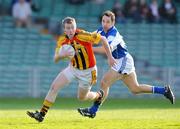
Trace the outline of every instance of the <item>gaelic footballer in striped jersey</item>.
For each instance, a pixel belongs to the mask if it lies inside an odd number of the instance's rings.
[[[52,106],[56,99],[56,97],[59,91],[60,90],[66,85],[70,83],[71,81],[76,79],[78,82],[78,96],[77,94],[78,99],[83,101],[88,100],[89,100],[101,103],[101,100],[103,96],[103,91],[93,92],[91,91],[91,87],[96,83],[97,79],[97,73],[96,60],[93,51],[92,45],[101,42],[106,52],[110,66],[114,66],[116,62],[114,58],[112,57],[109,45],[105,37],[104,37],[99,34],[86,32],[87,31],[77,29],[75,19],[71,17],[66,17],[62,22],[62,23],[64,30],[64,34],[60,35],[58,41],[57,40],[57,45],[55,50],[54,59],[55,62],[61,61],[62,59],[70,57],[70,61],[68,66],[58,74],[54,81],[52,83],[48,93],[44,100],[42,107],[40,111],[32,112],[28,111],[27,114],[32,118],[38,121],[38,122],[42,122],[50,107]],[[69,46],[73,46],[73,49],[69,49],[67,48],[71,48]],[[65,45],[70,45],[65,47],[63,48],[64,44]],[[67,50],[68,51],[63,51],[63,49],[67,49]],[[74,53],[70,50],[73,50],[74,48]]]

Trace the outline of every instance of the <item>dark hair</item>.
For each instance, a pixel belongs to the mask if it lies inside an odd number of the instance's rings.
[[[76,22],[74,18],[70,17],[65,17],[62,21],[62,27],[63,25],[63,28],[66,23],[69,24],[75,23],[76,25]]]
[[[115,15],[112,11],[108,10],[104,12],[103,13],[102,17],[105,16],[111,17],[111,21],[114,22],[115,22]]]

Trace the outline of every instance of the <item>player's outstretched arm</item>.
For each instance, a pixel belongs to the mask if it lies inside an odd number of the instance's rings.
[[[96,53],[101,54],[106,54],[104,47],[100,46],[98,47],[93,47],[93,51]]]
[[[101,36],[101,41],[103,45],[105,52],[108,58],[108,62],[110,66],[112,66],[116,64],[116,61],[113,56],[112,56],[110,47],[105,37]]]

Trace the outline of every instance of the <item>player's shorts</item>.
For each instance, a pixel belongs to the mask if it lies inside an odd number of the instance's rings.
[[[80,70],[76,68],[74,68],[71,64],[61,72],[67,77],[67,78],[69,82],[70,82],[75,79],[77,79],[79,83],[79,87],[82,88],[87,89],[91,89],[92,85],[94,85],[97,81],[97,67],[95,66],[91,68],[84,70]]]
[[[128,53],[126,56],[119,59],[116,59],[117,63],[117,64],[111,67],[113,70],[121,74],[129,74],[134,71],[135,71],[134,61],[131,55]]]

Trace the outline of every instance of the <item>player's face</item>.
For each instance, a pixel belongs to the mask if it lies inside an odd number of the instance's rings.
[[[105,32],[107,32],[114,24],[111,19],[112,18],[105,15],[102,17],[102,26]]]
[[[74,23],[69,23],[71,24],[65,23],[64,27],[64,31],[67,36],[71,39],[74,37],[76,30],[76,24]]]

